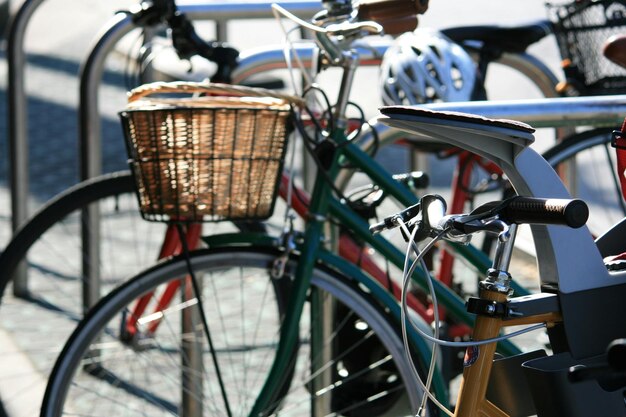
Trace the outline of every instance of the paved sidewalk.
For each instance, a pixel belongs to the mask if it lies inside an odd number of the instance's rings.
[[[136,2],[125,0],[102,1],[88,0],[65,2],[51,0],[42,3],[29,24],[26,39],[27,65],[24,73],[28,95],[28,120],[30,147],[31,211],[59,192],[76,183],[78,179],[77,145],[78,141],[77,126],[78,76],[81,61],[85,58],[98,30],[112,17],[114,12]],[[0,396],[10,417],[31,417],[37,414],[45,384],[45,375],[41,372],[50,366],[35,362],[23,352],[33,351],[34,346],[49,350],[51,359],[62,348],[63,340],[54,340],[54,324],[41,319],[41,307],[33,303],[16,300],[9,296],[3,300],[0,315]],[[102,89],[103,141],[107,144],[104,156],[104,167],[108,171],[126,168],[124,147],[116,112],[125,104],[125,92],[122,62],[111,62],[107,65]],[[8,191],[8,163],[6,106],[7,100],[7,67],[5,49],[0,51],[0,140],[0,247],[4,247],[10,236],[10,201]]]

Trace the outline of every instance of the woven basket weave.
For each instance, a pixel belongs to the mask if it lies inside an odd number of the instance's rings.
[[[272,215],[290,129],[291,104],[301,104],[300,99],[264,90],[217,84],[179,83],[149,83],[130,92],[127,109],[120,113],[125,134],[130,165],[136,181],[140,209],[145,219],[155,221],[210,221],[248,219],[263,219]]]

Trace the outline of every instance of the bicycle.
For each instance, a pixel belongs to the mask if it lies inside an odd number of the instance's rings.
[[[339,285],[346,277],[341,275],[342,270],[352,278],[356,292],[349,299],[359,300],[363,295],[357,288],[366,288],[365,294],[372,295],[372,305],[384,305],[383,310],[397,319],[400,313],[394,300],[354,266],[321,249],[322,224],[325,219],[326,208],[345,225],[359,231],[359,235],[379,250],[399,267],[403,264],[403,257],[392,249],[383,244],[382,238],[369,236],[363,229],[367,227],[363,222],[348,214],[349,208],[332,198],[328,179],[320,172],[312,198],[311,212],[316,214],[309,217],[304,237],[295,240],[299,255],[297,264],[288,263],[285,271],[290,277],[290,294],[279,337],[276,333],[269,343],[264,340],[263,346],[277,346],[277,352],[263,365],[261,373],[267,373],[266,383],[261,390],[259,384],[245,385],[240,379],[233,384],[245,386],[245,393],[235,392],[236,400],[228,400],[232,385],[224,383],[216,390],[219,401],[204,401],[204,395],[209,395],[196,379],[192,385],[182,383],[178,375],[207,377],[213,372],[209,365],[200,368],[203,375],[198,375],[184,365],[179,369],[178,361],[174,361],[174,379],[160,378],[178,388],[174,390],[151,389],[136,378],[133,383],[142,385],[140,399],[148,399],[155,408],[165,403],[170,411],[174,410],[181,384],[183,397],[192,396],[184,407],[216,407],[228,409],[230,405],[243,406],[246,413],[253,415],[284,411],[285,402],[294,397],[304,396],[305,407],[319,407],[318,411],[332,411],[342,414],[349,412],[334,403],[335,396],[327,394],[337,388],[337,398],[343,398],[340,391],[347,388],[350,382],[361,380],[358,370],[375,369],[376,365],[353,368],[349,353],[354,351],[349,348],[337,350],[336,343],[340,343],[343,326],[333,327],[342,316],[329,313],[326,323],[331,327],[327,328],[314,318],[319,314],[319,290],[323,288],[338,300],[339,308],[349,300],[340,295]],[[148,351],[151,355],[158,355],[160,350],[177,353],[188,343],[177,343],[181,339],[187,342],[200,343],[191,333],[176,334],[174,342],[163,345],[158,344],[159,334],[143,335],[131,340],[121,336],[118,330],[129,319],[143,325],[155,319],[164,320],[167,314],[182,309],[196,310],[202,299],[197,291],[194,296],[183,298],[181,303],[143,319],[132,316],[130,306],[141,294],[149,293],[159,285],[193,272],[191,275],[204,280],[207,274],[198,272],[205,269],[211,270],[234,269],[236,276],[241,276],[241,263],[248,265],[260,259],[259,268],[263,270],[264,287],[271,288],[278,284],[269,278],[277,265],[284,266],[284,251],[274,252],[270,237],[252,240],[240,235],[208,237],[209,249],[193,253],[167,261],[150,269],[105,297],[80,325],[66,346],[53,372],[47,392],[44,415],[55,415],[60,412],[67,395],[97,392],[100,398],[110,389],[117,392],[121,386],[125,395],[134,395],[126,387],[128,382],[110,378],[126,368],[124,364],[118,363],[119,356],[114,356],[110,362],[105,360],[106,353],[99,348],[114,345],[130,356]],[[461,130],[465,131],[467,143],[461,139],[451,142],[466,149],[476,151],[476,144],[486,145],[485,136],[495,138],[497,146],[480,146],[482,156],[498,161],[516,187],[531,195],[542,192],[548,188],[558,197],[567,195],[554,171],[533,151],[525,149],[532,140],[531,128],[517,124],[479,119],[479,121],[463,116],[442,115],[416,112],[426,121],[421,127],[431,136],[448,139],[451,130],[455,136]],[[537,227],[537,233],[548,238],[539,245],[546,250],[542,257],[542,278],[548,283],[559,284],[559,277],[564,272],[571,272],[577,267],[587,266],[578,271],[597,273],[602,270],[607,275],[594,243],[585,229],[574,231]],[[360,166],[359,161],[367,160],[366,155],[348,143],[342,142],[343,130],[338,128],[332,137],[340,144],[335,150],[353,163]],[[418,409],[422,390],[411,382],[411,376],[394,374],[393,380],[402,379],[411,402],[408,412],[412,414]],[[389,178],[376,172],[369,162],[362,168],[382,184],[389,185],[389,192],[401,200],[412,200],[412,196],[396,194],[399,189]],[[310,301],[312,314],[311,327],[301,340],[297,335],[299,316],[306,301]],[[581,254],[582,248],[575,249],[579,244],[586,250],[592,250],[588,259],[597,261],[590,268],[580,256],[573,262],[573,266],[568,266],[562,251],[571,250]],[[371,323],[376,321],[371,317],[356,328],[378,330],[384,346],[392,353],[393,332],[383,335],[381,327]],[[342,29],[350,30],[353,34],[358,30],[376,27],[370,23],[350,24],[332,25],[333,34],[341,38],[348,35]],[[305,361],[305,365],[293,364],[293,355],[309,349],[305,348],[296,349],[299,344],[311,345],[311,349],[320,348],[320,357],[313,351],[311,362]],[[357,399],[351,398],[348,403],[361,407],[359,400],[376,399],[390,391],[388,386],[381,391],[355,391]],[[567,323],[567,336],[577,341],[589,334],[590,328],[576,328],[575,323]],[[449,303],[450,292],[435,281],[432,284],[445,305]],[[323,28],[310,26],[323,45],[329,45],[328,33]],[[586,355],[596,350],[599,344],[606,341],[604,336],[601,340],[588,341],[582,349]],[[216,347],[211,349],[218,357],[222,353],[222,359],[233,359],[233,351],[226,352]],[[316,337],[325,333],[338,338],[330,343],[318,342]],[[419,212],[420,204],[408,208],[404,214],[407,220]],[[176,313],[169,322],[173,331],[180,331],[179,318]],[[505,260],[510,253],[502,252],[495,265],[505,267]],[[339,167],[339,160],[334,160],[329,169],[331,177]],[[96,369],[89,377],[84,376],[82,371],[85,364],[91,369]],[[422,370],[429,353],[422,352],[419,365]],[[212,327],[203,320],[210,320],[212,315],[203,314],[202,328]],[[308,376],[301,380],[294,375],[302,368]],[[317,359],[325,355],[332,360],[327,364],[318,363]],[[577,290],[578,281],[574,286],[562,285],[561,290]],[[559,216],[553,216],[552,220],[541,218],[541,221],[563,222]],[[522,175],[538,167],[540,172],[526,177]],[[615,325],[608,330],[620,336],[619,326]],[[313,394],[330,398],[316,398],[312,405],[308,403]],[[393,355],[388,358],[400,365],[403,360]],[[330,273],[327,286],[322,285],[324,279],[319,277]],[[544,308],[553,308],[556,296],[550,296],[549,306]],[[263,250],[262,239],[270,240],[270,245]],[[278,293],[273,289],[269,291],[254,291],[258,294]],[[84,389],[78,388],[82,383],[97,386]],[[311,272],[313,276],[310,289],[306,278]],[[248,403],[244,399],[250,394],[248,390],[253,390],[252,399]],[[550,281],[545,278],[546,272],[557,271],[556,275],[550,274]],[[542,296],[531,296],[533,306]],[[235,374],[245,371],[239,362]],[[356,312],[364,311],[355,305],[349,307]],[[551,239],[559,239],[559,245],[552,245]],[[513,241],[508,241],[506,251],[510,251]],[[569,305],[562,313],[572,314]],[[214,282],[231,283],[227,278]],[[318,377],[327,381],[318,386]],[[289,386],[299,381],[304,382],[296,387]],[[331,55],[327,62],[332,62],[337,55]],[[411,343],[417,342],[412,332]],[[124,372],[125,379],[134,377]],[[166,392],[169,398],[161,401]],[[352,67],[346,63],[346,72]],[[327,263],[332,266],[328,269],[323,266]],[[393,223],[390,219],[383,226]],[[546,177],[550,184],[545,187]],[[574,226],[581,225],[577,219]],[[403,369],[398,368],[397,372],[401,374]],[[188,278],[182,278],[183,285]],[[221,376],[227,378],[225,371]],[[210,294],[203,292],[202,297]],[[513,161],[516,155],[519,161]]]
[[[51,212],[49,208],[44,209],[35,217],[40,220],[46,219],[46,227],[42,228],[41,223],[33,222],[29,222],[30,229],[26,228],[20,235],[23,239],[20,244],[13,245],[12,248],[20,248],[15,252],[7,252],[7,254],[12,253],[11,259],[20,259],[33,243],[40,238],[42,231],[54,224],[67,213],[85,206],[87,200],[81,199],[75,199],[76,195],[89,195],[89,201],[104,201],[105,197],[111,196],[113,212],[116,215],[120,213],[127,213],[132,215],[134,208],[125,209],[121,211],[116,211],[116,194],[126,191],[130,194],[134,186],[131,178],[126,173],[126,177],[120,175],[114,179],[109,177],[105,177],[101,180],[111,186],[109,188],[100,184],[98,179],[77,188],[81,192],[72,190],[51,205],[61,212],[53,217],[48,217]],[[158,252],[158,245],[154,244],[152,248],[146,251],[148,259],[145,263],[151,263],[153,254]],[[72,312],[76,303],[75,298],[69,297],[66,309]],[[156,236],[161,236],[166,232],[162,229],[156,232]],[[132,206],[134,203],[134,197],[129,196],[128,202]],[[75,314],[71,316],[71,320],[75,320],[80,314]],[[116,276],[120,275],[127,276],[127,272],[113,274]],[[145,238],[145,232],[139,232],[142,239]],[[483,257],[478,263],[485,262]],[[145,226],[150,229],[154,226]],[[111,264],[109,261],[103,264]]]
[[[626,291],[623,274],[609,277],[596,246],[587,230],[534,226],[539,251],[540,269],[545,290],[552,288],[552,293],[529,296],[519,300],[507,301],[509,276],[507,272],[515,227],[504,223],[504,218],[513,223],[567,223],[574,227],[581,227],[586,219],[586,207],[580,212],[580,203],[575,203],[573,219],[542,204],[529,211],[523,203],[522,217],[517,214],[510,203],[489,206],[469,216],[450,216],[441,230],[451,233],[451,238],[465,240],[465,234],[485,229],[500,233],[499,253],[484,291],[495,291],[496,295],[484,296],[474,300],[471,310],[490,317],[479,317],[476,323],[477,339],[489,339],[498,334],[500,315],[509,315],[509,323],[548,322],[558,324],[550,329],[554,349],[563,354],[549,357],[566,361],[565,372],[572,362],[567,360],[568,350],[576,357],[588,358],[601,353],[610,340],[625,336],[619,324],[625,308],[619,302],[607,306],[613,324],[599,330],[596,322],[605,318],[605,312],[592,311],[592,322],[581,323],[579,303],[617,290],[616,297],[622,297]],[[357,371],[343,368],[343,360],[350,361],[335,350],[335,343],[316,345],[316,322],[317,307],[311,307],[313,314],[310,336],[302,338],[288,330],[296,330],[302,308],[297,306],[308,300],[314,305],[319,300],[317,290],[308,295],[309,288],[305,278],[312,271],[314,277],[324,273],[317,270],[328,262],[335,266],[324,272],[339,273],[345,269],[361,286],[365,286],[376,299],[380,294],[357,269],[319,248],[324,204],[343,221],[351,219],[340,215],[345,208],[331,198],[329,188],[319,201],[316,197],[329,186],[321,173],[316,184],[312,206],[313,213],[303,239],[298,242],[300,255],[283,324],[277,342],[276,364],[263,367],[262,373],[268,373],[265,386],[249,403],[243,400],[247,395],[235,392],[235,405],[250,404],[252,409],[246,414],[255,415],[283,411],[291,396],[303,395],[307,406],[310,397],[349,385],[349,376]],[[260,259],[260,269],[270,269],[262,274],[271,276],[272,265],[286,253],[262,247],[251,249],[249,240],[245,247],[237,247],[238,236],[231,236],[227,244],[218,236],[211,238],[211,248],[160,264],[142,274],[109,295],[92,310],[73,335],[62,353],[51,377],[44,406],[44,415],[55,415],[60,412],[66,397],[82,383],[97,385],[107,379],[99,389],[90,388],[84,391],[103,395],[105,389],[119,390],[120,382],[111,384],[110,377],[125,366],[117,363],[118,356],[98,367],[92,378],[81,377],[83,364],[93,365],[106,356],[98,349],[109,344],[114,344],[133,357],[144,342],[152,355],[160,345],[149,334],[146,339],[138,338],[139,345],[119,340],[116,330],[129,316],[127,307],[137,296],[177,277],[204,269],[220,269],[225,265],[238,271],[240,264]],[[520,124],[462,115],[431,112],[417,109],[389,108],[383,110],[386,123],[448,142],[498,162],[519,192],[533,196],[543,194],[565,199],[568,195],[555,172],[538,154],[528,148],[533,139],[531,127]],[[468,384],[463,387],[457,405],[457,415],[475,415],[480,408],[486,415],[505,415],[497,406],[483,400],[495,342],[482,346],[478,355],[468,355]],[[306,341],[320,348],[331,360],[328,365],[318,364],[316,352],[311,353],[312,361],[303,367],[312,366],[310,378],[304,378],[302,386],[292,387],[298,367],[292,364],[293,354],[301,351],[295,347]],[[423,201],[383,221],[378,228],[393,227],[402,219],[408,222],[429,206]],[[341,132],[334,136],[341,146],[335,149],[351,160],[362,154],[349,143],[341,142]],[[344,413],[332,397],[310,406],[319,410]],[[187,385],[184,393],[196,396],[189,406],[198,404],[203,399],[204,387]],[[422,226],[414,224],[416,230],[424,236],[430,236],[429,218],[422,214]],[[199,304],[200,298],[197,293],[195,297],[183,299],[182,303],[166,312]],[[330,369],[334,370],[318,392],[314,387],[317,379]],[[618,407],[623,407],[620,392],[609,395],[611,412],[619,396]],[[545,372],[545,358],[531,363],[540,375]],[[412,388],[421,398],[421,388],[417,385],[409,389],[410,377],[403,381],[410,397]],[[228,408],[228,386],[224,385],[219,394]],[[411,414],[415,413],[422,401],[413,396]],[[436,295],[444,295],[448,292],[434,281]],[[329,333],[340,332],[342,327],[335,328],[331,312]],[[470,381],[482,381],[475,390],[467,390]],[[327,290],[346,303],[334,288],[330,283]],[[175,340],[189,340],[193,334],[176,335]],[[384,308],[398,315],[393,301]],[[336,276],[329,279],[338,286],[344,277]],[[364,226],[353,219],[349,226],[359,229]],[[322,279],[312,278],[313,288],[321,285]],[[495,322],[496,326],[484,331],[485,322]],[[176,376],[190,371],[176,367]],[[362,324],[362,328],[380,329],[375,325]],[[345,35],[337,26],[333,26],[336,35]],[[331,174],[338,168],[336,160],[330,167]],[[424,372],[424,357],[422,353],[419,367]],[[156,397],[150,396],[152,406],[158,406]],[[376,247],[378,238],[366,238]],[[318,37],[327,35],[321,29],[316,29]],[[180,387],[181,381],[176,377],[172,385]],[[201,367],[202,374],[210,372],[206,367]],[[391,355],[398,365],[402,359]],[[357,292],[352,296],[358,300],[362,296]],[[218,355],[223,352],[218,349],[211,349]],[[382,343],[390,350],[392,343]],[[97,337],[106,337],[106,344]],[[156,389],[157,395],[167,392]],[[350,347],[339,352],[351,352]],[[361,404],[353,398],[351,404]],[[410,342],[416,341],[411,332]],[[233,359],[231,353],[222,355]],[[210,402],[213,407],[222,405]],[[616,279],[622,285],[614,285]],[[157,317],[162,321],[164,313]],[[238,368],[237,375],[244,371]]]
[[[354,374],[350,379],[361,381],[356,386],[363,390],[360,395],[364,401],[373,394],[376,395],[380,393],[378,385],[382,383],[385,387],[386,394],[377,401],[367,401],[362,405],[352,402],[352,398],[355,393],[351,393],[350,387],[337,388],[339,393],[343,390],[347,393],[345,399],[338,395],[334,400],[335,402],[332,407],[346,408],[354,408],[353,413],[358,415],[358,409],[362,409],[362,407],[376,408],[380,407],[383,412],[392,405],[401,404],[397,402],[398,398],[398,394],[394,394],[395,391],[403,391],[402,385],[399,381],[411,382],[407,378],[406,371],[403,371],[404,366],[391,365],[391,362],[397,362],[396,355],[388,356],[383,352],[388,349],[397,349],[398,345],[394,348],[393,335],[393,328],[389,327],[390,331],[384,331],[388,325],[389,315],[393,315],[393,311],[389,310],[381,317],[378,309],[371,309],[372,304],[366,302],[362,302],[364,296],[355,284],[347,282],[347,285],[340,284],[346,279],[335,276],[334,268],[323,272],[320,270],[319,275],[316,271],[313,281],[314,285],[321,289],[319,292],[324,292],[338,300],[338,304],[334,307],[341,311],[346,311],[345,308],[356,312],[348,314],[345,318],[339,314],[338,319],[344,322],[343,331],[349,331],[353,329],[361,331],[365,330],[366,334],[370,333],[369,338],[383,337],[382,346],[386,346],[380,353],[377,347],[372,353],[372,357],[366,359],[366,361],[376,358],[375,361],[379,363],[373,367],[371,372],[365,371],[370,377]],[[262,277],[258,278],[263,282],[260,287],[267,288],[270,290],[258,289],[252,291],[256,293],[269,298],[279,297],[280,292],[274,289],[275,286],[287,285],[290,287],[289,292],[289,303],[286,308],[291,309],[290,304],[297,300],[304,301],[303,298],[307,298],[306,294],[308,290],[307,286],[302,286],[298,288],[291,283],[289,279],[285,281],[280,279],[285,273],[290,274],[294,265],[290,261],[285,264],[282,260],[290,254],[283,252],[277,259],[272,256],[271,252],[275,252],[271,250],[269,257],[263,253],[256,255],[254,249],[237,254],[238,250],[230,251],[224,247],[223,257],[216,253],[221,251],[216,252],[211,249],[193,253],[205,253],[210,257],[217,256],[228,264],[235,263],[232,265],[226,265],[228,270],[232,266],[246,264],[243,269],[247,269],[250,264],[249,262],[256,263],[258,260]],[[350,214],[341,214],[341,212],[348,209],[340,205],[336,199],[334,203],[330,196],[330,184],[327,184],[322,173],[320,177],[312,197],[309,212],[319,214],[328,209],[328,205],[337,206],[333,209],[340,218],[345,220],[346,224],[349,222],[356,222],[360,227],[367,234],[367,226],[363,226],[364,222]],[[388,176],[382,172],[376,172],[376,169],[368,168],[369,172],[373,172],[376,178],[380,178],[381,182],[389,187],[389,192],[398,197],[405,199],[415,199],[405,186],[399,185]],[[380,27],[376,24],[371,23],[357,24],[344,23],[335,29],[339,31],[334,34],[340,36],[359,36],[362,29],[374,28],[378,31]],[[324,221],[316,216],[308,216],[313,220],[306,236],[304,236],[304,240],[313,243],[311,250],[317,251],[317,243],[321,236],[321,231]],[[384,289],[370,279],[361,274],[362,281],[361,285],[368,285],[374,291],[381,293],[375,297],[381,296],[388,301],[392,296]],[[349,357],[352,355],[342,355],[341,362],[345,368],[340,370],[340,373],[350,372],[356,372],[354,367],[358,366],[357,370],[361,367],[354,362],[356,357]],[[161,318],[158,320],[166,322],[159,325],[159,330],[155,334],[158,338],[163,337],[168,337],[167,335],[172,328],[168,318],[163,315],[157,313]],[[227,285],[234,283],[238,291],[246,291],[249,285],[255,285],[249,282],[242,288],[239,283],[235,283],[230,279],[223,279],[212,282],[216,285],[226,284]],[[274,304],[278,307],[278,314],[282,316],[280,313],[280,302],[273,300],[266,304],[266,307],[269,303],[269,308],[264,309],[263,314],[275,314]],[[295,393],[296,397],[310,390],[315,390],[314,386],[319,383],[316,381],[305,382],[303,387],[299,390],[300,394]],[[118,371],[103,370],[99,366],[93,373],[97,376],[114,376]],[[265,276],[266,268],[273,270],[277,269],[280,273],[275,280],[267,282],[267,276]],[[129,341],[125,336],[130,345],[146,345],[139,339],[143,339],[146,335],[142,333],[138,334]],[[292,369],[292,354],[288,353],[285,356],[284,351],[282,354],[278,354],[278,356],[286,359],[282,366]],[[302,256],[302,260],[309,259],[309,260],[299,265],[310,264],[305,268],[314,269],[313,258],[307,256],[306,251]],[[232,402],[225,402],[233,407],[237,406],[245,406],[245,398],[239,397]],[[263,346],[273,347],[273,341],[274,331],[270,331],[271,340],[265,340],[260,344]],[[376,245],[387,251],[395,251],[392,245],[386,244],[382,241]],[[344,343],[350,340],[358,340],[358,343],[365,343],[369,339],[347,337],[341,339]],[[255,345],[247,347],[242,350],[251,351],[255,354],[257,353],[262,355],[262,352],[258,352],[258,348],[253,342],[249,342]],[[283,382],[278,382],[278,392],[285,393],[287,389]],[[333,134],[339,138],[343,135],[343,128],[337,127]],[[224,335],[234,326],[229,325],[222,328],[220,327],[220,333]],[[139,325],[143,324],[141,320],[135,320],[134,316],[131,312],[127,317]],[[255,334],[255,331],[246,331],[239,329],[241,336]],[[341,94],[346,94],[349,89],[349,85],[342,84]],[[189,403],[183,407],[199,406],[193,399],[189,399]],[[316,290],[316,294],[312,295],[313,299],[322,302],[322,298]],[[380,377],[371,378],[380,372],[384,375],[387,375],[387,379],[381,380]],[[225,243],[226,239],[224,236],[215,237],[217,242]],[[362,157],[368,156],[354,148],[355,155]],[[282,331],[294,331],[289,329],[284,321],[281,327]],[[377,335],[368,330],[368,326],[373,326],[374,332],[381,332],[382,336]],[[208,278],[207,274],[193,274],[200,279]],[[235,276],[246,277],[246,281],[253,280],[246,274],[240,276],[238,270]],[[345,67],[347,75],[355,67],[350,65]],[[162,313],[168,311],[172,308],[177,309],[178,307],[171,305],[160,312]],[[228,317],[238,320],[241,316],[237,313]],[[213,314],[205,315],[202,315],[209,321],[214,315]],[[218,395],[226,398],[228,395],[224,393],[225,389],[219,389],[223,393]],[[210,263],[206,265],[208,269],[213,269],[214,265],[211,261]],[[294,236],[295,244],[299,245],[300,238]],[[335,111],[335,115],[340,115],[344,112],[340,109]],[[236,356],[235,352],[231,351],[226,355],[232,357]],[[271,395],[263,396],[272,404]],[[240,309],[244,304],[247,306],[251,303],[242,303],[235,308]],[[284,314],[285,320],[290,321],[290,314]],[[337,162],[334,162],[335,168],[331,169],[331,173],[338,168]],[[290,352],[293,348],[293,344],[290,349],[288,345],[285,352]],[[351,144],[346,143],[345,148],[348,149],[352,148]],[[211,243],[212,237],[209,237],[209,247],[212,247],[213,243]],[[356,315],[360,315],[364,317],[357,319],[352,317]],[[277,325],[279,321],[272,320],[271,322]],[[166,402],[170,403],[172,399],[167,397]],[[221,407],[221,403],[216,403],[215,407]],[[414,397],[408,390],[409,398]],[[206,280],[207,291],[210,284]],[[314,315],[317,307],[311,310]],[[246,370],[254,371],[248,368],[257,368],[249,366]],[[245,377],[240,382],[243,384],[246,379]],[[211,289],[212,294],[219,294]],[[253,306],[261,304],[252,302]],[[344,16],[343,11],[338,16]],[[356,266],[350,267],[356,271]],[[297,323],[293,322],[291,326],[297,325]],[[160,398],[157,402],[162,405]],[[226,374],[222,374],[223,378],[226,378]],[[58,397],[55,393],[51,397]],[[196,260],[190,259],[193,264]],[[239,239],[235,235],[233,239]],[[350,265],[344,261],[341,262],[345,264]],[[223,295],[227,292],[219,292]],[[379,346],[375,342],[373,346]],[[358,354],[362,357],[362,351]],[[190,379],[194,375],[188,375]],[[151,348],[147,350],[154,352]],[[370,379],[372,386],[368,383]],[[287,373],[292,373],[289,369]],[[311,382],[313,386],[308,386]],[[175,396],[175,391],[171,393]],[[336,122],[340,119],[335,118]],[[195,303],[193,300],[190,305]],[[262,363],[259,367],[263,368]],[[333,12],[330,9],[328,13]],[[215,306],[216,303],[210,303]],[[312,348],[315,349],[315,343]],[[399,394],[401,397],[405,394]],[[374,292],[371,297],[375,296]],[[322,197],[320,200],[320,192]],[[414,402],[413,398],[410,402]],[[397,308],[394,309],[397,313]],[[223,337],[220,334],[219,338]],[[346,352],[346,349],[341,350]],[[145,389],[145,386],[140,389]],[[327,406],[332,406],[328,403]],[[236,270],[240,268],[233,268]],[[241,342],[245,345],[247,343]],[[300,351],[306,350],[304,348]],[[90,402],[83,402],[87,404]],[[335,20],[331,18],[331,21]],[[227,404],[226,408],[229,408]],[[358,163],[358,161],[353,162]]]
[[[466,239],[476,231],[490,231],[498,234],[500,255],[482,283],[480,296],[468,302],[468,309],[478,314],[473,338],[486,344],[467,349],[463,382],[454,416],[493,415],[527,415],[536,413],[540,416],[567,415],[577,416],[597,414],[615,416],[624,414],[623,391],[626,386],[626,375],[623,365],[623,342],[611,342],[624,336],[624,308],[619,301],[626,293],[626,280],[623,272],[609,271],[601,258],[611,253],[621,253],[625,249],[619,237],[623,232],[623,222],[616,225],[595,243],[585,230],[542,226],[546,224],[565,224],[576,228],[585,223],[589,211],[581,201],[535,200],[525,201],[521,198],[521,205],[515,208],[516,200],[488,204],[467,215],[443,217],[443,213],[433,217],[433,222],[423,221],[422,236],[435,236],[453,240]],[[470,115],[426,111],[412,108],[391,107],[382,109],[384,123],[413,132],[418,132],[481,154],[499,162],[518,192],[532,196],[540,195],[568,199],[568,194],[559,179],[544,160],[527,147],[533,141],[530,126],[508,121],[486,119]],[[496,338],[502,326],[518,322],[524,324],[543,323],[548,327],[554,355],[535,357],[531,355],[506,359],[515,370],[524,369],[528,386],[511,386],[513,396],[520,396],[522,402],[513,405],[522,408],[524,399],[532,398],[536,409],[506,409],[507,404],[496,405],[488,399],[487,382],[491,369]],[[530,297],[510,298],[508,264],[517,223],[532,223],[544,293]],[[510,370],[498,376],[510,383],[525,376]],[[596,303],[606,305],[602,312],[585,310],[581,315],[579,307]],[[549,299],[559,302],[549,306],[543,302]],[[539,309],[531,311],[525,309],[533,305]],[[588,382],[578,386],[573,380]],[[610,345],[614,352],[604,351]],[[621,361],[610,356],[621,355]],[[385,225],[397,226],[389,220]],[[617,299],[609,300],[613,292]]]
[[[22,226],[0,256],[0,265],[3,271],[0,293],[3,294],[19,261],[30,255],[31,268],[45,276],[43,283],[36,283],[30,297],[46,308],[58,311],[73,324],[88,305],[76,305],[76,294],[87,291],[91,293],[90,299],[97,299],[100,293],[105,293],[123,277],[131,275],[139,265],[150,265],[161,251],[161,257],[180,251],[180,245],[162,249],[162,238],[166,233],[165,226],[141,223],[136,215],[136,203],[133,195],[134,183],[128,172],[110,174],[76,185],[47,203]],[[224,69],[218,70],[227,82],[229,75],[225,68],[233,68],[236,52],[230,49],[215,50],[188,31],[189,27],[179,22],[174,31],[179,37],[173,42],[181,48],[180,54],[183,58],[193,54],[199,54],[224,62]],[[98,233],[91,238],[103,246],[100,262],[92,265],[81,253],[80,235],[95,233],[89,230],[82,230],[80,214],[84,208],[94,204],[98,205],[104,223]],[[135,17],[138,25],[153,25],[167,17],[167,7],[146,7]],[[93,272],[100,276],[103,288],[92,287],[86,290],[81,287],[83,281]],[[61,286],[55,283],[59,280],[76,282],[74,288],[58,297],[52,293]],[[122,237],[119,232],[119,224],[126,224],[132,221],[133,226],[126,229]],[[59,248],[58,239],[63,240],[63,248]]]

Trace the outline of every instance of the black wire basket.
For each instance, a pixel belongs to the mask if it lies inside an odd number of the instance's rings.
[[[626,93],[626,70],[610,61],[602,55],[603,45],[612,35],[626,34],[626,0],[578,0],[564,5],[548,4],[549,15],[553,23],[553,28],[563,62],[563,67],[566,79],[581,95],[599,95],[622,94]]]
[[[145,219],[153,221],[183,221],[187,222],[265,219],[272,215],[291,126],[292,103],[298,103],[299,99],[265,90],[218,84],[177,83],[149,83],[130,92],[128,108],[120,114],[124,130],[131,169],[135,179],[141,213]]]

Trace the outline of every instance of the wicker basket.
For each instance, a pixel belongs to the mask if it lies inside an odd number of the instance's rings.
[[[554,31],[561,55],[565,63],[564,68],[566,79],[576,87],[580,94],[589,95],[621,94],[626,93],[626,70],[605,58],[602,54],[602,48],[607,39],[612,35],[626,33],[626,0],[579,0],[562,5],[549,5],[549,12],[554,25]]]
[[[291,104],[300,104],[300,99],[264,90],[227,85],[186,83],[149,83],[130,92],[128,108],[120,114],[125,134],[130,165],[136,181],[140,209],[144,218],[153,221],[186,221],[190,222],[247,219],[263,219],[271,216],[275,201],[290,127]]]

